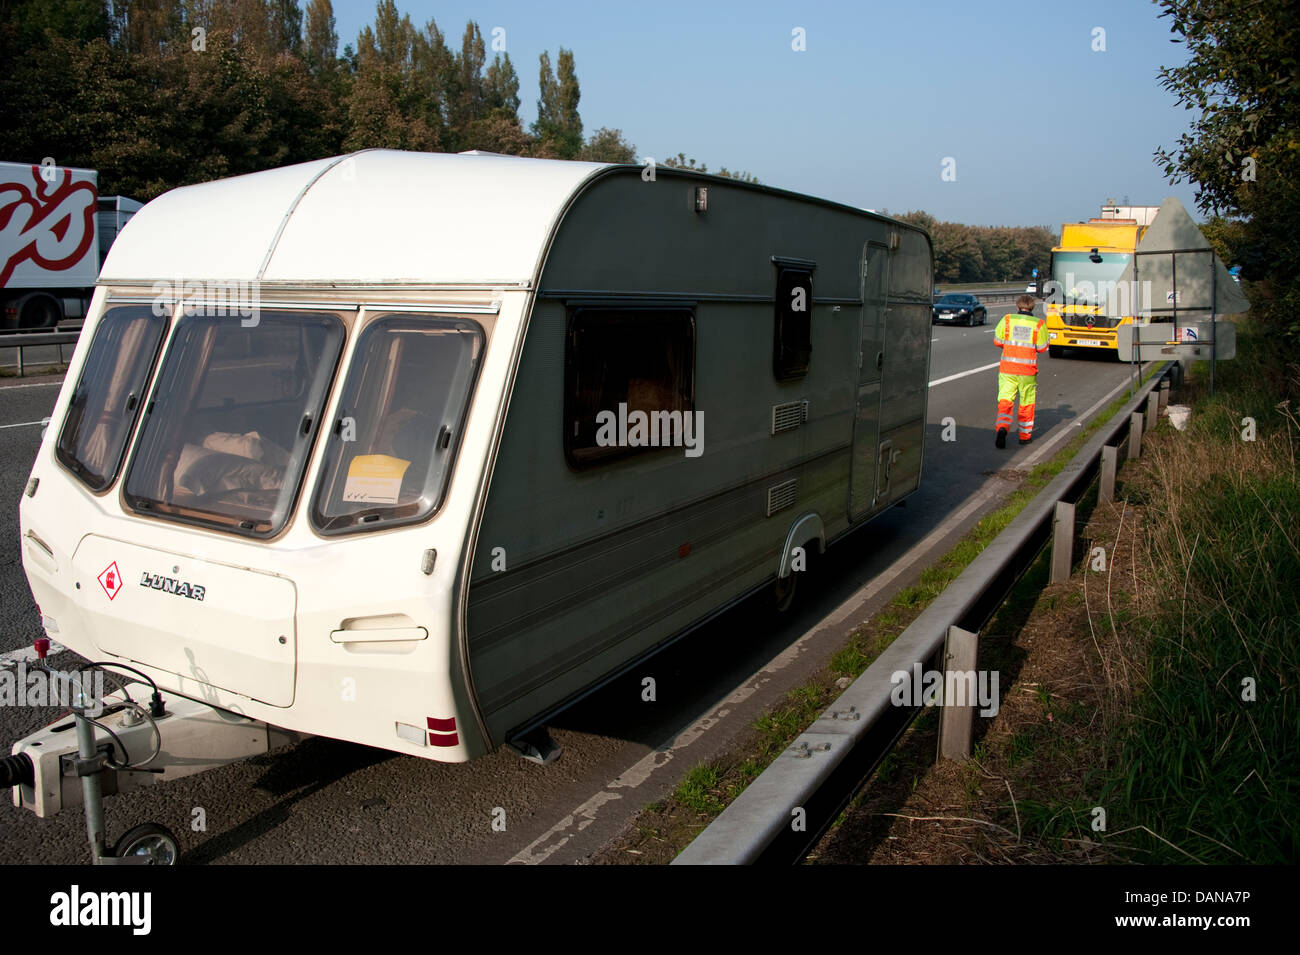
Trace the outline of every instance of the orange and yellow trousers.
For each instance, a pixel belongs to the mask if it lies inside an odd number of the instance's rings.
[[[1019,437],[1021,441],[1028,442],[1032,436],[1036,396],[1036,375],[1016,375],[1000,373],[998,377],[998,404],[995,428],[1011,430],[1013,404],[1019,399]]]

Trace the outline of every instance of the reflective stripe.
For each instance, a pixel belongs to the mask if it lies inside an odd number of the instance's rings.
[[[1009,363],[1025,365],[1032,367],[1036,367],[1037,362],[1035,358],[1017,358],[1004,355],[1002,359],[1001,358],[1002,363]]]
[[[1028,355],[1034,353],[1036,346],[1018,343],[1012,341],[1004,344],[1004,351],[1014,354]]]

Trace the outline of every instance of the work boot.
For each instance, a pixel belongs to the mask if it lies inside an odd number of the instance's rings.
[[[1020,445],[1027,445],[1031,443],[1032,437],[1020,436],[1019,441]]]
[[[1006,447],[1007,431],[1006,427],[997,429],[995,443],[997,448],[1001,449]]]

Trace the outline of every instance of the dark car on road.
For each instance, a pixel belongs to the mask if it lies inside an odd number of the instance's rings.
[[[976,324],[984,325],[988,316],[986,309],[973,294],[949,293],[933,301],[932,323],[975,325]]]

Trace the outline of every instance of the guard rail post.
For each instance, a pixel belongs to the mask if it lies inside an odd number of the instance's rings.
[[[1148,395],[1146,406],[1146,420],[1144,430],[1149,433],[1154,430],[1158,421],[1158,413],[1159,401],[1158,394],[1153,393]]]
[[[970,757],[973,734],[973,722],[977,703],[976,682],[969,683],[965,705],[954,705],[955,701],[947,699],[947,688],[959,686],[964,673],[975,674],[978,651],[978,635],[953,625],[948,628],[944,656],[944,697],[940,717],[939,743],[940,757],[948,760],[963,761]]]
[[[1074,539],[1075,504],[1065,501],[1056,501],[1053,524],[1050,584],[1068,580],[1071,571]]]
[[[1099,504],[1113,504],[1114,496],[1118,459],[1118,446],[1107,446],[1102,448],[1099,481]]]
[[[1140,411],[1135,411],[1130,414],[1129,442],[1127,460],[1131,460],[1140,457],[1144,417]]]

